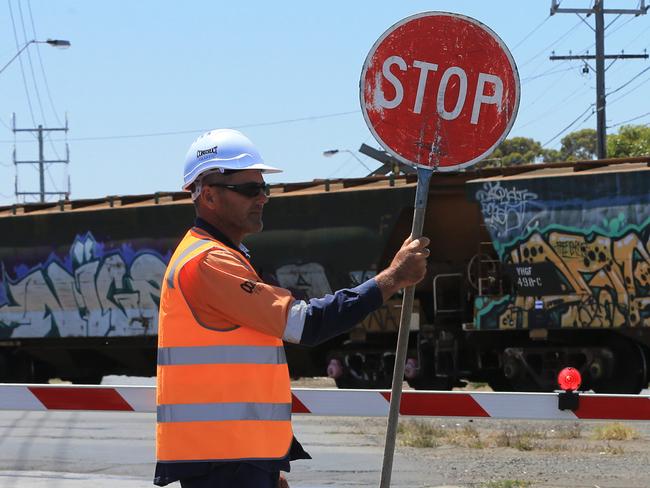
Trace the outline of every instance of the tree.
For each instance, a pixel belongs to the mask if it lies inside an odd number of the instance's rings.
[[[618,134],[610,135],[607,142],[608,157],[629,157],[646,156],[650,155],[650,127],[642,125],[624,125],[619,130]]]
[[[524,137],[516,137],[506,140],[501,143],[490,156],[490,158],[481,163],[479,167],[491,167],[510,166],[535,162],[534,161],[540,156],[542,152],[541,144],[533,139]]]
[[[563,160],[560,150],[550,149],[542,149],[541,156],[542,161],[545,163],[559,162]]]
[[[567,161],[576,160],[584,160],[595,159],[597,152],[597,132],[593,129],[583,129],[567,134],[561,141],[560,158]]]

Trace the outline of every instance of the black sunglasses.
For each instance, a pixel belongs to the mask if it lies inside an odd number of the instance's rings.
[[[270,195],[270,185],[265,183],[260,183],[248,182],[250,183],[236,184],[226,184],[214,183],[208,184],[208,186],[215,187],[220,187],[225,188],[250,198],[257,197],[262,191],[266,196]]]

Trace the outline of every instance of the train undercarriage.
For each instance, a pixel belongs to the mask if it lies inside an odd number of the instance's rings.
[[[647,386],[649,381],[648,360],[650,356],[648,347],[613,331],[591,331],[587,334],[573,331],[552,331],[543,339],[530,340],[529,331],[505,332],[463,332],[459,334],[448,330],[425,329],[411,333],[409,353],[405,369],[405,381],[414,389],[450,390],[455,387],[462,387],[469,383],[485,383],[496,391],[551,391],[558,389],[557,376],[561,369],[570,366],[579,370],[583,379],[581,389],[604,393],[638,393]],[[347,341],[339,349],[329,352],[327,373],[340,388],[390,388],[395,357],[387,345],[373,344],[372,337],[365,342]]]

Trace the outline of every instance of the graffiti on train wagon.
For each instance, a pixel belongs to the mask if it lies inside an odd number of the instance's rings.
[[[2,263],[2,274],[0,278],[0,338],[23,338],[36,337],[153,335],[157,333],[158,307],[160,296],[160,286],[170,254],[163,256],[158,252],[148,249],[135,250],[126,243],[117,249],[107,250],[105,245],[96,241],[91,233],[76,237],[67,256],[61,257],[53,254],[44,262],[31,268],[24,265],[15,265],[12,270],[7,269],[8,263]]]
[[[480,203],[486,226],[495,234],[499,236],[505,236],[513,231],[526,230],[531,224],[530,210],[536,208],[537,194],[526,189],[508,188],[502,186],[500,182],[484,183],[483,188],[476,192],[476,199]]]
[[[575,204],[544,208],[544,215],[556,223],[532,228],[507,243],[496,234],[492,234],[496,249],[505,265],[514,269],[511,294],[497,297],[477,297],[475,304],[476,327],[483,329],[501,329],[569,327],[650,327],[650,205],[638,201],[626,207],[616,200],[606,202],[583,202],[582,206]],[[543,289],[542,276],[553,281],[552,292],[525,293],[518,285],[531,286]],[[536,266],[546,271],[535,276]],[[524,215],[524,219],[530,219],[531,215]]]

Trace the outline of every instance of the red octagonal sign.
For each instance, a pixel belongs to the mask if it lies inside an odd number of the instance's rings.
[[[518,73],[512,56],[501,39],[487,27],[474,19],[454,13],[426,12],[406,18],[392,26],[375,43],[365,61],[361,77],[360,88],[361,105],[365,120],[373,134],[386,150],[406,164],[438,169],[442,171],[456,170],[476,163],[489,154],[506,136],[514,123],[519,103],[519,82]]]

